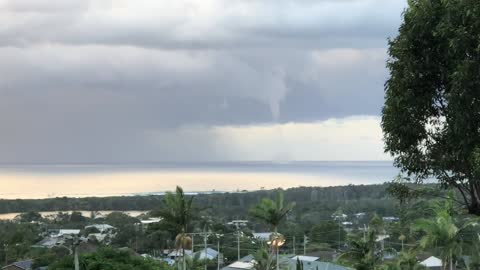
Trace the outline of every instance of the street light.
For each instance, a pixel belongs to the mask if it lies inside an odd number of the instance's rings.
[[[268,245],[272,246],[272,248],[274,248],[276,252],[276,269],[279,270],[279,248],[284,245],[286,241],[284,236],[282,234],[278,233],[272,233],[270,236],[270,241],[267,242]]]
[[[215,234],[215,235],[217,239],[217,270],[220,270],[220,238],[224,236],[223,234]]]

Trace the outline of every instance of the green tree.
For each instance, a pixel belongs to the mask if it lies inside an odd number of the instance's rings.
[[[82,213],[77,211],[73,211],[70,216],[70,222],[77,223],[81,223],[86,221],[86,217],[84,217]]]
[[[188,233],[189,226],[194,216],[193,211],[193,196],[187,197],[181,187],[177,186],[175,193],[167,193],[164,200],[164,207],[159,211],[159,215],[164,219],[161,221],[168,225],[176,231],[175,243],[176,249],[182,251],[183,263],[184,270],[186,268],[185,253],[185,249],[192,249],[192,240],[187,233]]]
[[[355,269],[360,270],[370,270],[375,269],[376,266],[380,265],[382,253],[376,252],[375,247],[376,234],[374,230],[370,230],[367,234],[365,238],[360,238],[356,237],[348,239],[348,250],[340,255],[338,260],[352,265]]]
[[[453,217],[453,210],[452,200],[434,204],[433,210],[435,214],[435,217],[430,219],[420,219],[415,222],[412,227],[414,231],[419,231],[424,233],[420,240],[420,248],[433,248],[439,252],[445,269],[448,267],[452,270],[454,265],[461,256],[464,245],[462,234],[465,230],[475,223],[475,220],[461,221],[462,224]]]
[[[282,191],[277,191],[276,201],[266,198],[262,199],[259,203],[250,209],[251,216],[271,226],[274,232],[270,237],[270,239],[272,254],[274,251],[277,253],[276,258],[276,269],[279,270],[279,249],[285,242],[284,236],[278,233],[278,227],[280,224],[292,210],[296,203],[289,203],[285,206],[284,199],[284,195]]]
[[[112,240],[112,244],[119,247],[123,247],[128,246],[136,248],[138,243],[138,239],[140,232],[135,224],[140,222],[138,219],[121,212],[112,212],[105,217],[105,222],[113,226],[117,229],[115,235],[115,236]]]
[[[404,13],[398,36],[389,41],[389,59],[387,65],[391,75],[385,85],[385,104],[383,108],[382,125],[386,149],[395,159],[395,165],[410,175],[414,175],[413,181],[418,182],[433,177],[439,180],[443,187],[451,187],[457,189],[462,197],[462,202],[471,214],[480,215],[480,127],[480,47],[478,43],[480,36],[480,21],[477,16],[480,12],[480,1],[466,0],[410,0]]]
[[[110,248],[103,248],[94,253],[81,254],[79,259],[80,263],[80,270],[129,270],[133,269],[144,270],[166,270],[171,269],[167,265],[137,256],[128,251],[117,250]],[[55,262],[48,266],[48,270],[73,270],[74,268],[72,256],[68,256]]]
[[[250,209],[250,215],[255,218],[271,226],[271,227],[276,234],[279,225],[290,212],[291,212],[295,205],[295,203],[289,203],[285,205],[284,200],[284,195],[282,191],[278,191],[275,201],[268,198],[264,198],[256,205]]]
[[[327,243],[331,245],[336,245],[340,241],[344,241],[346,236],[346,231],[342,228],[340,228],[340,236],[339,233],[339,224],[334,221],[323,221],[317,225],[313,226],[310,232],[310,240],[314,243]]]
[[[417,257],[416,258],[417,253],[415,250],[411,250],[408,252],[401,252],[398,258],[397,257],[397,262],[396,264],[399,270],[416,270],[425,269],[427,268],[419,264]]]
[[[41,214],[37,212],[33,211],[28,211],[30,212],[26,212],[19,215],[14,219],[16,219],[20,222],[33,222],[40,221],[42,218]]]
[[[188,232],[190,224],[194,216],[193,209],[193,196],[187,197],[181,187],[177,186],[175,193],[168,192],[165,196],[164,200],[164,204],[162,208],[157,214],[164,219],[161,221],[167,224],[174,228],[177,234],[184,233]]]
[[[261,247],[254,255],[255,262],[254,265],[254,269],[257,270],[273,270],[275,269],[275,265],[273,262],[273,258],[269,253],[267,248],[265,247]]]

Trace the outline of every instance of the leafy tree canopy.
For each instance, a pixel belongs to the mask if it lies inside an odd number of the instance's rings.
[[[129,270],[133,269],[144,270],[163,270],[170,269],[167,265],[145,259],[139,256],[132,255],[129,251],[122,251],[109,248],[105,248],[93,253],[81,255],[79,259],[80,263],[80,269],[99,270]],[[66,270],[69,269],[74,269],[73,260],[72,256],[68,256],[63,259],[50,265],[48,268],[53,270],[58,269]]]
[[[418,182],[431,178],[437,178],[443,187],[453,187],[459,190],[464,204],[471,214],[480,215],[480,63],[480,21],[477,16],[480,12],[480,1],[472,0],[409,0],[398,36],[389,42],[389,59],[387,65],[391,75],[385,85],[385,104],[383,109],[382,126],[386,148],[395,158],[395,163]]]

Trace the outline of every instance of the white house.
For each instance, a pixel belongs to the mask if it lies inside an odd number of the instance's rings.
[[[255,238],[262,241],[269,241],[272,234],[272,232],[264,232],[260,233],[253,233],[254,238]]]
[[[186,249],[185,248],[184,253],[182,249],[177,249],[179,250],[174,250],[170,252],[167,256],[171,259],[176,260],[174,259],[183,257],[183,254],[185,254],[185,256],[191,256],[193,254],[192,250],[188,250]]]
[[[148,218],[150,219],[142,220],[140,221],[142,225],[146,225],[154,223],[158,223],[163,219],[159,218]]]
[[[366,213],[364,212],[360,212],[355,214],[354,214],[356,218],[362,218],[366,216]]]
[[[297,260],[302,261],[311,262],[319,260],[319,257],[308,256],[304,256],[300,255],[301,256],[295,256],[291,258],[292,260],[297,261]]]
[[[78,229],[61,229],[57,232],[59,233],[52,234],[52,237],[60,237],[68,235],[78,235],[80,234],[80,230]]]
[[[247,225],[249,221],[247,220],[232,220],[232,221],[227,223],[227,225],[232,225],[238,227],[236,228],[241,227],[247,226]]]
[[[110,232],[116,229],[112,226],[108,224],[93,224],[91,225],[85,226],[85,229],[93,228],[97,229],[100,233],[105,233]]]
[[[208,249],[205,249],[195,252],[193,256],[197,256],[198,253],[198,258],[201,260],[205,260],[205,259],[209,260],[213,260],[216,259],[219,254],[218,251],[215,250],[210,248],[206,248]]]
[[[250,270],[254,269],[256,262],[254,259],[255,258],[251,255],[248,255],[233,263],[229,265],[222,268],[222,270]]]
[[[331,216],[334,220],[345,220],[348,216],[345,214],[336,214],[335,216],[335,214]]]
[[[440,259],[436,257],[432,256],[428,258],[421,262],[419,263],[422,265],[430,269],[439,270],[442,268],[442,263],[441,259]]]

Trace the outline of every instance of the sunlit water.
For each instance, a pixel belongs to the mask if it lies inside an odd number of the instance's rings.
[[[59,212],[67,213],[71,214],[73,212],[71,211],[47,211],[43,212],[38,212],[45,218],[54,218],[58,213]],[[0,214],[0,220],[12,220],[16,217],[22,213],[7,213],[3,214]],[[148,211],[120,211],[132,217],[137,217],[141,215],[146,213]],[[105,216],[115,211],[96,211],[95,214]],[[91,211],[75,211],[77,212],[81,212],[83,216],[88,217],[92,216],[91,215]]]
[[[261,162],[239,163],[211,163],[130,165],[6,165],[0,166],[0,198],[8,199],[21,198],[45,198],[63,196],[79,197],[94,196],[130,195],[156,193],[172,190],[178,185],[182,186],[186,191],[197,192],[217,190],[218,191],[256,190],[263,188],[267,189],[280,187],[285,188],[304,186],[332,186],[354,184],[364,184],[381,183],[392,180],[398,173],[398,169],[394,168],[391,162],[376,162],[301,162],[279,163]]]

